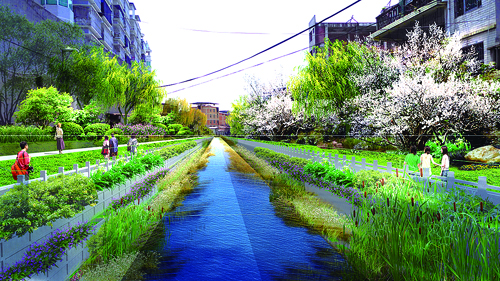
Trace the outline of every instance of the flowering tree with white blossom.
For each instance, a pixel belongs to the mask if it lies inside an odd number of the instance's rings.
[[[353,101],[358,108],[358,114],[353,119],[357,121],[355,134],[363,136],[363,129],[385,139],[388,143],[406,148],[412,145],[416,145],[421,149],[432,136],[444,136],[443,141],[449,133],[468,132],[484,128],[495,126],[500,119],[498,99],[493,98],[500,88],[499,82],[478,80],[470,74],[478,70],[479,64],[473,57],[473,53],[462,54],[459,36],[445,37],[443,31],[436,26],[431,26],[428,34],[424,33],[418,25],[408,35],[409,40],[394,52],[393,57],[385,60],[388,67],[396,70],[399,76],[390,87],[370,89]],[[358,84],[367,81],[365,77],[359,77],[355,80]]]

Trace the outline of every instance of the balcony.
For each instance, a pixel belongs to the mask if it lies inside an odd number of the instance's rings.
[[[380,15],[376,17],[377,27],[377,31],[370,36],[372,38],[376,40],[391,41],[396,42],[406,40],[406,29],[410,29],[415,25],[415,21],[419,21],[419,26],[428,26],[435,23],[439,26],[444,27],[445,23],[445,17],[447,2],[442,0],[403,0],[404,4],[399,4],[383,9]]]
[[[377,29],[380,29],[401,18],[423,7],[433,3],[444,2],[441,0],[405,0],[403,5],[398,4],[391,7],[387,9],[383,9],[380,15],[376,18],[377,24]]]

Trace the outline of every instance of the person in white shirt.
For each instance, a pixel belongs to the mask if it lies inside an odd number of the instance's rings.
[[[442,146],[441,149],[441,151],[443,155],[441,163],[441,172],[440,176],[443,177],[447,177],[449,169],[450,161],[448,154],[448,151],[447,146]]]
[[[431,154],[430,153],[430,148],[429,146],[425,146],[424,149],[424,154],[422,154],[420,158],[419,169],[423,170],[424,169],[429,169],[429,175],[427,176],[431,176],[432,175],[431,168],[431,162],[435,165],[440,165],[436,163],[435,163]]]

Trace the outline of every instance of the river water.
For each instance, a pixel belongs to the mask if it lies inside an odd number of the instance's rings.
[[[340,280],[340,265],[343,260],[320,235],[308,229],[297,220],[277,212],[269,200],[270,189],[264,181],[254,175],[242,173],[228,169],[230,161],[229,156],[219,138],[214,138],[211,146],[215,156],[210,157],[206,168],[198,171],[200,184],[184,199],[183,204],[170,213],[164,220],[169,232],[169,236],[162,245],[159,270],[146,276],[146,280]]]

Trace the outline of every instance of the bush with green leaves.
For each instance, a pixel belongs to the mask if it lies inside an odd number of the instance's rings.
[[[85,135],[83,128],[79,125],[75,123],[69,122],[65,122],[60,124],[63,131],[64,132],[63,137],[66,140],[74,140],[79,139],[84,137]]]
[[[182,136],[185,135],[183,136],[193,135],[193,134],[190,130],[189,128],[185,127],[182,128],[182,129],[178,131],[176,135],[181,136]]]
[[[111,134],[114,134],[116,139],[117,139],[119,144],[125,144],[128,142],[129,138],[128,136],[123,135],[123,130],[119,128],[112,128],[108,130],[107,130],[104,135],[109,137],[110,138],[111,138]],[[104,140],[104,136],[98,140],[98,145],[102,145],[102,143]]]
[[[93,173],[91,177],[92,180],[96,186],[97,190],[101,191],[107,189],[111,189],[116,186],[120,184],[125,183],[126,179],[124,174],[122,173],[122,169],[123,165],[118,164],[113,166],[110,170],[106,172],[102,169],[100,169]]]
[[[44,129],[39,127],[31,126],[22,126],[15,125],[11,126],[0,126],[0,143],[18,143],[22,141],[33,142],[49,141],[53,140],[54,135],[52,131],[53,127],[48,126]]]
[[[178,155],[187,150],[196,146],[198,144],[194,141],[190,141],[178,145],[167,147],[162,149],[158,152],[161,157],[165,160]]]
[[[165,129],[165,131],[168,131],[168,127],[165,125],[161,123],[152,123],[153,126]]]
[[[86,135],[88,136],[92,133],[99,137],[105,135],[106,131],[110,130],[110,126],[109,124],[99,123],[95,123],[97,124],[92,124],[87,126],[84,130]]]
[[[0,237],[4,239],[10,239],[14,233],[19,236],[23,235],[27,232],[32,232],[39,227],[46,225],[51,225],[52,222],[60,218],[71,218],[84,209],[88,205],[96,202],[97,198],[97,194],[96,187],[92,180],[76,173],[75,175],[60,175],[50,178],[46,181],[32,181],[28,186],[22,185],[16,186],[8,191],[2,196],[0,196]]]
[[[40,88],[29,91],[25,100],[22,101],[18,111],[14,114],[16,118],[16,123],[21,123],[25,125],[33,125],[47,127],[50,123],[54,122],[55,118],[67,119],[73,114],[73,109],[71,106],[73,99],[68,93],[60,93],[55,87],[50,87],[48,88]]]
[[[183,127],[183,125],[181,124],[169,124],[167,128],[169,130],[166,132],[170,135],[176,135]]]
[[[269,162],[274,161],[284,162],[288,162],[292,164],[292,165],[296,165],[303,168],[303,167],[307,165],[310,161],[307,160],[302,158],[295,157],[291,157],[281,153],[277,153],[271,150],[266,148],[257,147],[253,150],[257,157],[261,158]]]

